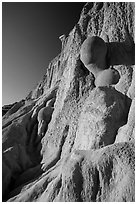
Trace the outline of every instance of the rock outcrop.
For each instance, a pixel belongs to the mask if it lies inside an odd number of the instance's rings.
[[[131,202],[135,201],[135,164],[134,147],[135,125],[135,95],[134,91],[135,87],[134,52],[134,11],[135,3],[122,2],[106,3],[92,3],[86,3],[82,11],[78,22],[63,42],[61,52],[49,65],[45,74],[34,90],[29,93],[25,100],[15,104],[3,117],[3,130],[2,147],[3,154],[2,163],[3,201],[16,202],[38,201],[51,202],[55,201],[62,202]],[[96,86],[96,76],[86,68],[80,58],[80,51],[83,43],[87,37],[98,36],[107,44],[107,52],[106,61],[108,70],[113,67],[120,75],[118,83],[107,83],[100,87],[100,81],[103,79],[98,79],[99,86]],[[46,124],[46,128],[42,137],[38,139],[38,131],[39,127],[38,114],[47,105],[50,100],[54,100],[54,108],[51,112],[50,118]]]

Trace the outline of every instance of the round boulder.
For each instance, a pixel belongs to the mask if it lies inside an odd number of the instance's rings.
[[[120,76],[119,72],[116,70],[112,68],[113,69],[107,69],[100,72],[95,80],[95,86],[98,87],[113,85],[117,84],[119,82]]]
[[[97,36],[91,36],[93,37],[88,37],[83,43],[81,47],[80,54],[80,58],[83,63],[88,70],[94,74],[94,67],[98,68],[99,70],[103,70],[105,65],[106,65],[106,58],[107,50],[107,46],[103,39]]]

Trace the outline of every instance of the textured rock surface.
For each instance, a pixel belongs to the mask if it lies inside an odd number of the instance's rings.
[[[27,201],[52,201],[65,202],[74,201],[93,202],[97,201],[106,202],[114,201],[129,202],[135,201],[134,166],[134,130],[135,126],[134,117],[135,100],[134,87],[135,87],[134,70],[134,3],[86,3],[81,13],[79,21],[63,42],[61,52],[49,65],[45,74],[34,90],[29,93],[25,100],[14,105],[3,117],[3,167],[3,201]],[[107,58],[108,66],[113,66],[120,74],[120,79],[117,85],[105,87],[95,87],[93,74],[84,66],[80,59],[80,53],[81,45],[87,37],[96,35],[100,37],[107,43],[109,52]],[[54,109],[45,134],[41,140],[38,140],[38,122],[37,118],[40,110],[45,107],[48,101],[54,98],[55,100]]]
[[[104,87],[101,88],[95,89],[91,92],[89,97],[87,98],[85,102],[79,118],[78,127],[76,134],[75,144],[74,145],[75,149],[97,149],[104,146],[114,143],[115,139],[116,133],[121,126],[126,123],[127,114],[128,112],[128,108],[130,105],[130,100],[126,97],[119,93],[114,89]],[[125,111],[127,108],[127,112]]]
[[[18,102],[15,102],[15,103],[7,105],[4,105],[2,108],[2,116],[4,116],[9,110],[10,109]]]

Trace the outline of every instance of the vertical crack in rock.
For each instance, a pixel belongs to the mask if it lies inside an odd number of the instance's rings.
[[[81,193],[83,189],[83,176],[81,171],[80,168],[79,164],[77,163],[75,167],[75,169],[73,173],[72,180],[73,180],[74,192],[76,196],[76,202],[82,202],[83,201],[81,195]]]

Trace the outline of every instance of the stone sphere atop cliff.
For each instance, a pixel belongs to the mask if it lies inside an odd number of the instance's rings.
[[[117,84],[119,82],[120,76],[119,72],[115,69],[108,69],[104,70],[100,72],[99,73],[96,79],[95,80],[95,85],[96,87],[107,86]]]
[[[84,65],[88,68],[87,66],[93,64],[91,65],[95,65],[100,68],[104,66],[104,62],[106,57],[107,52],[107,48],[106,44],[103,39],[97,36],[91,36],[93,37],[88,37],[83,43],[81,47],[80,54],[80,58]]]

